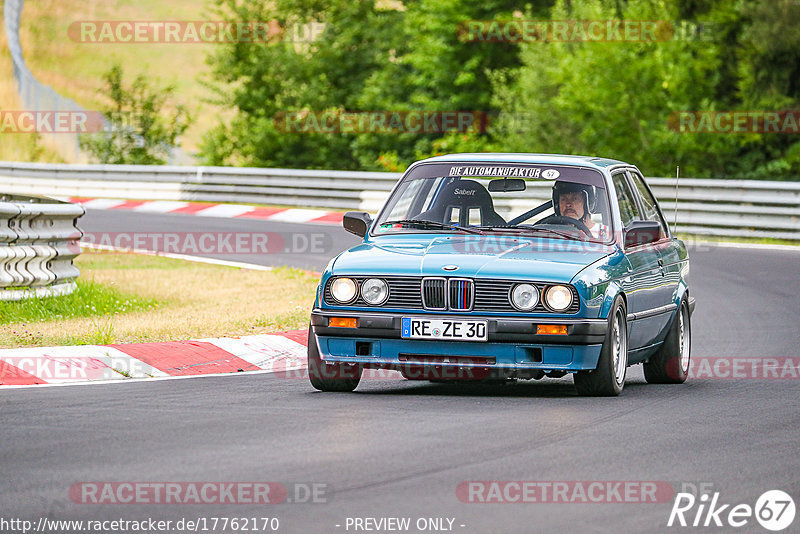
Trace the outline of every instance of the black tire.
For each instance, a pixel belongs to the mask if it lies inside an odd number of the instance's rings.
[[[359,365],[354,365],[338,363],[329,363],[323,362],[320,356],[316,338],[309,325],[308,350],[308,375],[312,386],[318,390],[330,392],[351,392],[357,387],[360,381],[363,368]]]
[[[657,352],[643,365],[645,378],[648,383],[663,384],[677,384],[685,382],[688,376],[691,353],[691,323],[688,302],[685,298],[681,303],[671,325],[664,342]]]
[[[580,371],[574,374],[574,383],[579,395],[586,396],[616,396],[620,394],[624,386],[628,360],[627,313],[623,299],[618,295],[609,313],[608,328],[596,369],[587,371]]]

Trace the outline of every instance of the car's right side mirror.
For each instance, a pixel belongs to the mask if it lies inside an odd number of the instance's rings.
[[[371,217],[367,212],[349,211],[343,215],[343,226],[345,230],[360,237],[364,237],[365,236],[372,221]]]
[[[661,225],[657,221],[643,220],[638,220],[632,222],[625,230],[625,248],[656,242],[660,239],[662,230]]]

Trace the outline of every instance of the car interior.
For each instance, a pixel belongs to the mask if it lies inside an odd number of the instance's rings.
[[[533,218],[552,209],[552,201],[548,200],[522,213],[510,213],[514,217],[507,220],[496,211],[492,194],[488,191],[505,192],[500,186],[507,180],[501,179],[491,181],[489,190],[476,180],[460,178],[443,183],[428,205],[429,209],[416,215],[413,219],[463,226],[510,226],[520,224],[559,224],[559,219],[552,214],[536,219]],[[610,210],[607,195],[598,194],[595,208],[591,218],[595,223],[604,224],[610,220]],[[508,191],[524,190],[524,180],[514,180],[515,188]],[[516,182],[521,182],[521,189]]]

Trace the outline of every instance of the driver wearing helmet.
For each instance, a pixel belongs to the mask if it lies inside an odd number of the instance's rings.
[[[590,216],[596,208],[597,195],[594,186],[568,182],[559,181],[554,184],[553,191],[553,208],[557,216],[569,217],[581,221],[591,232],[592,237],[601,237],[603,230],[601,225],[596,225]]]

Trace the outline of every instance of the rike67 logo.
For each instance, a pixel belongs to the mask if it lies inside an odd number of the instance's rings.
[[[697,527],[727,527],[738,528],[752,524],[753,517],[764,528],[771,531],[782,531],[791,525],[794,521],[796,510],[794,501],[790,495],[780,490],[769,490],[762,494],[756,501],[754,507],[744,503],[734,505],[720,503],[720,492],[715,492],[711,495],[705,493],[697,497],[691,493],[677,493],[668,521],[666,526]]]

